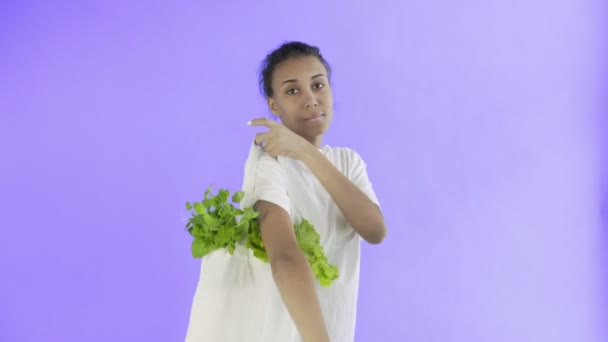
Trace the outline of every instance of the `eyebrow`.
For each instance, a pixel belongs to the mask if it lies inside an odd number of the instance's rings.
[[[299,82],[295,79],[291,79],[284,81],[281,85],[285,84],[286,83],[295,83]],[[313,79],[320,77],[327,77],[323,74],[318,74],[313,76],[310,78]]]

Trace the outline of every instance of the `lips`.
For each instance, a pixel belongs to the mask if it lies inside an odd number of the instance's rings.
[[[314,114],[306,118],[305,121],[310,121],[315,119],[319,119],[325,116],[325,114],[324,113],[320,113],[318,114]]]

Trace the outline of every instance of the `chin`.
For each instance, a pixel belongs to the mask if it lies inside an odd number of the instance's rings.
[[[321,125],[318,127],[310,128],[306,129],[306,132],[311,135],[320,135],[325,133],[329,128],[329,123],[324,123],[326,124]]]

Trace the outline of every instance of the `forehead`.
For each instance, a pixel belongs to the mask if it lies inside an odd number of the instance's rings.
[[[302,81],[306,80],[310,80],[311,77],[320,74],[327,75],[327,71],[325,67],[317,57],[311,56],[291,58],[279,64],[278,64],[273,74],[273,83],[280,84],[284,81],[293,79]]]

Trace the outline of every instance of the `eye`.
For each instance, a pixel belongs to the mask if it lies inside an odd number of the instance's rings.
[[[294,95],[298,93],[298,90],[294,88],[292,88],[288,90],[287,89],[286,93],[292,95]]]
[[[322,83],[318,83],[314,85],[313,84],[313,88],[317,89],[325,87],[324,86],[324,84]]]

